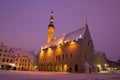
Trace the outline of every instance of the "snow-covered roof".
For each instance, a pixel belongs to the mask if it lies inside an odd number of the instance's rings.
[[[18,54],[23,54],[28,55],[29,58],[35,59],[34,51],[31,51],[25,50],[21,48],[10,48],[9,52],[12,53],[13,53],[17,58]]]
[[[63,35],[60,37],[53,40],[49,43],[47,43],[41,48],[48,48],[52,46],[58,45],[59,44],[68,42],[79,38],[80,39],[81,38],[82,39],[84,35],[86,29],[86,25],[85,27],[79,29],[65,35]]]

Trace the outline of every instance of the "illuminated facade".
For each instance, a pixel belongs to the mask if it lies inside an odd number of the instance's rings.
[[[47,71],[64,72],[87,72],[85,71],[91,72],[93,71],[94,55],[94,48],[92,39],[90,35],[87,23],[86,23],[85,27],[79,29],[67,34],[63,35],[60,37],[55,39],[51,39],[50,42],[46,43],[41,49],[39,55],[39,70],[42,71]],[[49,30],[48,32],[48,37],[49,35]]]
[[[13,70],[28,71],[35,70],[35,62],[36,58],[33,51],[30,51],[24,50],[20,48],[10,48],[7,46],[3,44],[0,44],[0,69],[5,70]]]
[[[16,69],[16,70],[25,71],[30,71],[34,70],[35,66],[35,61],[36,59],[34,55],[34,52],[25,50],[20,48],[11,48],[10,51],[12,53],[15,55],[14,62]]]
[[[14,60],[15,57],[14,54],[9,53],[9,48],[2,43],[0,45],[0,69],[5,70],[10,70],[14,68],[15,67]]]
[[[105,65],[107,65],[107,60],[106,56],[104,52],[96,51],[95,50],[95,54],[94,61],[97,67],[97,71],[99,71],[97,72],[105,70]]]

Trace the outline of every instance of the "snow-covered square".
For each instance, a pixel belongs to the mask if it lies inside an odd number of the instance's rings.
[[[70,73],[56,72],[41,72],[27,71],[0,71],[0,80],[120,80],[120,74],[110,73],[93,73],[89,74],[85,73]]]

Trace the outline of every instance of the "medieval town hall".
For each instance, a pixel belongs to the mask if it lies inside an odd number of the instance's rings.
[[[60,72],[84,72],[88,71],[89,72],[93,72],[94,66],[94,47],[93,43],[89,30],[87,23],[86,22],[85,26],[79,29],[64,35],[58,38],[54,38],[54,34],[55,28],[54,24],[53,11],[51,13],[50,20],[50,24],[48,26],[48,38],[46,44],[40,49],[39,58],[39,70],[42,71]]]

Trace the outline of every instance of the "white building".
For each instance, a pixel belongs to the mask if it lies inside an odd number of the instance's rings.
[[[30,51],[19,48],[9,48],[9,47],[2,44],[0,44],[0,69],[5,70],[15,70],[26,71],[30,71],[35,69],[36,59],[34,51]]]
[[[13,69],[14,65],[15,66],[14,62],[14,58],[15,58],[14,54],[9,53],[9,48],[5,45],[2,43],[0,45],[0,69],[4,70],[8,70]]]

